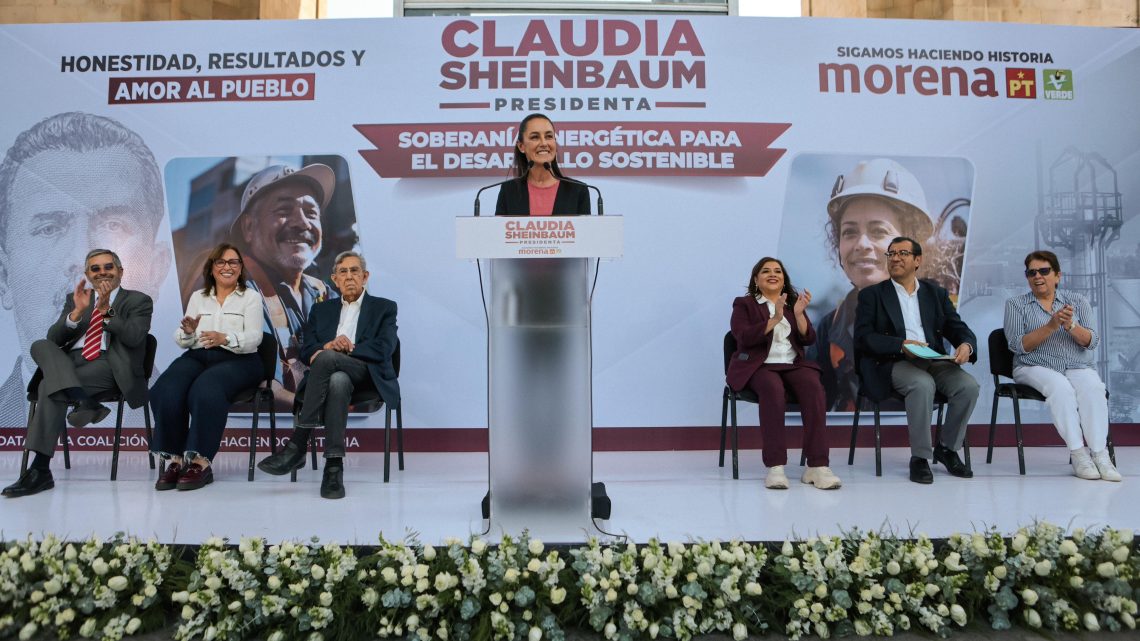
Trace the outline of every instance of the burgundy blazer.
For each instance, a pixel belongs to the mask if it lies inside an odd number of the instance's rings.
[[[727,384],[735,391],[743,390],[752,376],[768,357],[774,333],[766,333],[765,329],[770,317],[767,305],[758,303],[753,295],[745,295],[734,300],[730,329],[737,343],[737,348],[730,360],[726,375]],[[789,338],[795,353],[794,364],[819,370],[819,363],[805,357],[805,347],[813,344],[816,339],[816,333],[809,319],[807,319],[807,332],[801,335],[798,330],[792,306],[786,305],[784,311],[784,316],[792,327]]]

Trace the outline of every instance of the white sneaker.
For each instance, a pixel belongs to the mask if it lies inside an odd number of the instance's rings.
[[[769,489],[788,489],[789,484],[784,470],[784,466],[780,465],[769,468],[764,483],[765,487]]]
[[[1070,452],[1071,458],[1071,462],[1075,476],[1082,479],[1091,480],[1100,480],[1101,474],[1098,470],[1098,466],[1094,463],[1090,454],[1088,448],[1083,447]]]
[[[801,478],[801,482],[805,484],[812,484],[818,489],[828,490],[829,489],[838,489],[841,485],[841,481],[828,466],[821,466],[819,467],[807,467],[804,472]]]
[[[1092,453],[1091,457],[1094,464],[1099,473],[1101,479],[1114,482],[1121,482],[1122,476],[1115,467],[1106,449],[1101,451]]]

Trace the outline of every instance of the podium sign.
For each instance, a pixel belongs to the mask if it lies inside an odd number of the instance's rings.
[[[555,216],[545,217],[494,216],[490,217],[456,217],[456,245],[458,257],[468,259],[491,258],[616,258],[621,256],[623,240],[623,219],[619,216]]]
[[[519,534],[526,528],[533,536],[552,542],[575,542],[600,533],[591,517],[592,451],[592,387],[590,285],[593,262],[599,257],[620,257],[622,219],[593,217],[474,217],[457,219],[457,253],[460,258],[491,258],[488,321],[488,419],[489,435],[490,535]],[[516,235],[547,231],[547,236]]]

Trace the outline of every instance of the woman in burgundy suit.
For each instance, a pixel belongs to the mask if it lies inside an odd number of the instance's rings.
[[[801,408],[807,464],[801,482],[823,489],[839,488],[842,481],[830,470],[825,431],[825,396],[817,363],[805,357],[805,347],[815,343],[816,334],[805,312],[812,296],[808,290],[799,293],[794,289],[781,261],[765,256],[753,267],[747,295],[734,299],[730,329],[737,343],[737,349],[732,356],[727,373],[727,383],[734,390],[751,389],[759,399],[760,422],[763,438],[763,460],[768,470],[764,486],[770,489],[788,489],[788,482],[784,469],[787,462],[785,435],[786,390],[793,393]]]

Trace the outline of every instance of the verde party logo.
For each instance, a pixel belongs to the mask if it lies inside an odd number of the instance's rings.
[[[1073,100],[1074,96],[1072,72],[1068,69],[1043,69],[1044,82],[1043,91],[1043,97],[1048,100]]]

